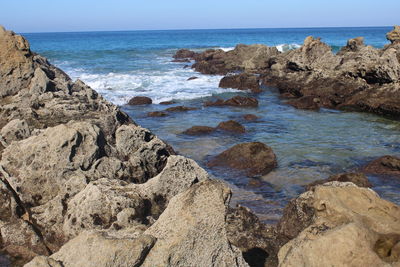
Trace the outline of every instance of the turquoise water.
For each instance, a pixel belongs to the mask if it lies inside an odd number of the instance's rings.
[[[137,123],[151,130],[174,147],[179,153],[194,159],[204,168],[211,157],[237,143],[252,141],[261,141],[272,147],[278,158],[278,168],[269,174],[257,179],[246,178],[241,174],[226,169],[208,170],[214,175],[228,182],[234,190],[234,202],[248,206],[258,213],[267,223],[278,220],[286,201],[302,192],[304,184],[341,172],[355,170],[373,158],[388,154],[400,156],[400,122],[369,114],[323,110],[318,112],[297,110],[285,104],[275,88],[264,88],[263,93],[256,95],[261,105],[257,108],[203,107],[202,103],[217,96],[225,98],[239,94],[248,95],[252,93],[217,88],[221,76],[202,75],[184,67],[186,63],[171,63],[171,57],[179,47],[200,50],[211,48],[231,49],[238,43],[260,43],[277,47],[282,50],[298,47],[308,35],[320,37],[336,51],[350,38],[364,36],[367,44],[382,48],[386,43],[385,35],[391,28],[374,28],[327,28],[305,29],[254,29],[232,30],[154,31],[61,33],[23,34],[30,42],[33,50],[46,56],[54,64],[62,68],[74,79],[81,79],[129,113]],[[243,135],[233,135],[218,133],[200,137],[185,136],[180,133],[193,125],[215,126],[220,122],[231,119],[239,120],[246,128],[247,133]],[[399,203],[400,179],[369,176],[375,189],[382,197]],[[175,114],[161,118],[147,118],[147,112],[168,108],[157,103],[168,100],[176,100],[177,105],[196,106],[198,110]],[[132,96],[143,95],[151,97],[155,104],[147,106],[131,107],[124,105]],[[247,112],[261,117],[257,122],[246,122],[240,117]],[[197,80],[187,81],[190,76],[199,76]]]

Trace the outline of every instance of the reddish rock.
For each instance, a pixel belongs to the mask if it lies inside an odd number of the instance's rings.
[[[129,100],[128,105],[143,105],[152,104],[152,99],[148,97],[142,96],[136,96]]]
[[[162,111],[155,111],[153,112],[149,112],[147,115],[150,117],[163,117],[168,116],[167,113],[166,113]]]
[[[258,119],[258,116],[257,116],[253,114],[246,114],[242,116],[244,117],[243,118],[248,121],[254,121]]]
[[[159,103],[161,105],[169,105],[177,103],[174,101],[164,101]]]
[[[306,188],[307,191],[312,190],[315,186],[323,184],[329,182],[337,181],[340,182],[351,182],[355,184],[360,187],[365,187],[369,188],[373,186],[372,185],[369,181],[365,174],[361,173],[341,173],[343,174],[333,175],[326,179],[320,180],[315,181],[307,185]]]
[[[186,49],[181,49],[176,52],[176,53],[173,57],[176,59],[181,59],[192,58],[194,57],[196,53],[193,51]]]
[[[235,97],[225,100],[219,99],[214,102],[210,101],[204,103],[204,106],[231,106],[250,107],[256,107],[258,106],[258,102],[256,98],[252,97],[235,96]]]
[[[183,112],[192,110],[196,110],[197,108],[190,107],[180,106],[174,106],[176,107],[167,108],[166,111],[171,112]]]
[[[194,126],[188,129],[181,133],[188,135],[203,135],[208,134],[214,131],[215,129],[213,127],[205,126]]]
[[[274,153],[271,148],[264,144],[260,142],[252,142],[250,143],[246,143],[238,144],[227,150],[223,152],[210,161],[208,164],[209,167],[217,167],[215,166],[228,167],[234,169],[241,170],[245,171],[246,175],[250,177],[254,176],[258,176],[267,174],[271,171],[277,166],[277,162],[276,157]]]
[[[375,160],[366,165],[363,169],[363,172],[368,173],[374,174],[391,175],[400,176],[400,158],[388,155],[386,155]]]
[[[246,131],[244,126],[243,126],[239,123],[233,120],[229,120],[229,121],[222,122],[216,127],[219,129],[226,131],[237,133],[245,133]]]
[[[195,76],[193,77],[191,77],[186,80],[189,81],[194,80],[199,78]]]
[[[260,81],[258,77],[257,76],[245,73],[241,73],[243,74],[232,75],[226,76],[222,78],[219,84],[220,89],[221,88],[235,88],[241,90],[250,90],[254,93],[258,93],[261,92],[260,85]]]

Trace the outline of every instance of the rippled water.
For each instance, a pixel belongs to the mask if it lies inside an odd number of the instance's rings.
[[[202,103],[215,96],[228,98],[238,94],[251,95],[250,93],[218,88],[219,76],[202,75],[184,67],[187,63],[170,63],[173,54],[178,48],[202,49],[216,47],[231,49],[238,43],[260,43],[277,46],[280,50],[298,47],[307,35],[319,36],[336,51],[350,38],[364,35],[367,44],[381,48],[386,42],[385,34],[390,28],[376,28],[326,28],[304,29],[265,29],[166,31],[62,33],[25,34],[34,50],[49,58],[51,62],[62,68],[74,79],[80,78],[114,103],[124,105],[132,96],[141,95],[152,97],[154,105],[134,107],[123,106],[124,110],[130,114],[137,123],[151,130],[174,147],[181,154],[194,159],[205,168],[208,159],[237,143],[255,141],[263,142],[272,147],[278,158],[278,169],[259,179],[250,179],[237,172],[225,169],[209,170],[212,174],[228,182],[235,192],[233,201],[250,207],[266,221],[273,222],[281,215],[282,208],[288,200],[302,192],[304,184],[341,172],[354,170],[372,159],[387,154],[400,156],[400,122],[369,114],[323,110],[318,112],[297,110],[285,104],[275,88],[264,88],[264,92],[256,96],[260,104],[258,108],[212,107],[203,108]],[[196,137],[181,135],[182,131],[194,125],[214,126],[229,119],[235,119],[246,127],[247,133],[242,135],[225,134],[218,132],[206,136]],[[374,189],[383,197],[400,204],[400,179],[370,176]],[[174,114],[161,118],[147,118],[147,112],[168,108],[157,102],[175,99],[178,105],[198,107],[198,110]],[[242,120],[242,115],[249,113],[260,116],[259,121],[249,122]],[[197,80],[187,81],[190,76],[199,76]]]

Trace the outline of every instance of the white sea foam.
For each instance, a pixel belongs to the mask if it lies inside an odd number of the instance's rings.
[[[296,49],[301,47],[301,45],[294,43],[290,44],[281,44],[276,46],[277,50],[281,52],[285,52],[291,50]]]
[[[230,51],[235,49],[235,47],[223,47],[219,48],[226,52]]]
[[[89,74],[81,69],[71,69],[67,71],[72,79],[80,79],[99,92],[108,100],[118,105],[122,105],[127,103],[129,99],[135,96],[147,96],[152,98],[154,103],[171,100],[185,100],[199,98],[225,92],[233,92],[238,90],[230,89],[222,89],[218,87],[219,82],[222,76],[214,75],[204,75],[197,73],[190,69],[182,69],[181,66],[167,71],[155,71],[151,72],[135,71],[128,73]],[[186,80],[193,76],[199,77],[197,79],[188,81]]]

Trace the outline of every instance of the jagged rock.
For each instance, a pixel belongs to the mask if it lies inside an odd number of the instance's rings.
[[[207,166],[214,167],[219,166],[242,170],[249,176],[255,176],[264,175],[268,173],[274,169],[277,165],[276,157],[271,148],[264,144],[260,142],[253,142],[251,143],[246,143],[238,144],[221,153],[209,162]]]
[[[28,125],[25,120],[16,119],[11,121],[2,128],[0,132],[0,141],[3,145],[5,147],[13,141],[16,141],[24,139],[30,136],[31,135],[31,131]]]
[[[363,266],[367,265],[380,266],[396,266],[400,259],[400,252],[397,248],[400,237],[400,208],[394,204],[379,198],[377,194],[369,189],[358,187],[351,183],[330,182],[321,186],[316,186],[314,191],[308,191],[300,196],[301,200],[297,210],[311,210],[304,215],[309,219],[297,222],[303,226],[298,228],[301,232],[281,248],[278,255],[279,261],[279,266]],[[296,226],[296,219],[300,213],[296,213],[291,219]]]
[[[341,51],[339,51],[338,55],[342,55],[348,52],[354,52],[358,51],[362,48],[365,47],[364,42],[364,38],[362,37],[358,37],[353,39],[348,40],[346,46],[341,49]]]
[[[395,43],[400,41],[400,26],[394,26],[394,28],[391,32],[387,33],[386,37],[391,43]]]
[[[219,99],[214,102],[210,101],[205,102],[204,105],[205,106],[231,106],[250,107],[257,107],[258,105],[258,101],[256,98],[252,97],[251,97],[236,96],[226,100]]]
[[[400,176],[400,158],[388,155],[387,155],[374,160],[363,167],[363,171],[367,173],[376,174],[391,175]]]
[[[326,179],[316,181],[311,183],[306,186],[306,190],[311,190],[316,187],[315,186],[323,184],[329,182],[337,181],[340,182],[351,182],[360,187],[364,187],[371,188],[372,186],[365,174],[361,173],[343,173],[341,174],[333,175]]]
[[[250,90],[254,93],[258,93],[261,92],[259,81],[259,79],[257,76],[245,73],[234,75],[229,75],[222,78],[219,84],[220,89],[221,88],[235,88],[241,90]]]
[[[225,218],[228,207],[228,203],[230,196],[230,190],[220,182],[216,181],[205,181],[192,186],[189,190],[178,195],[172,198],[166,210],[162,213],[160,217],[144,234],[150,235],[156,237],[157,241],[145,259],[142,266],[248,266],[244,260],[239,250],[229,243],[225,226]]]
[[[239,123],[233,120],[229,120],[229,121],[222,122],[218,124],[217,129],[219,129],[225,131],[236,133],[245,133],[246,131],[245,127],[243,126]]]
[[[142,96],[136,96],[129,100],[128,105],[145,105],[152,104],[152,99],[148,97]]]
[[[192,127],[188,129],[183,132],[182,133],[182,134],[191,135],[205,135],[210,133],[214,131],[215,129],[215,128],[207,126],[192,126]]]

